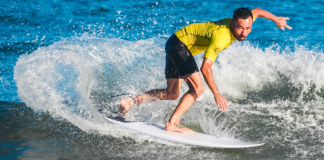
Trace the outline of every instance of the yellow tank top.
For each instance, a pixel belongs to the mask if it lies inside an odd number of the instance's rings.
[[[233,18],[226,18],[216,22],[211,22],[199,23],[191,24],[174,33],[187,47],[193,55],[203,52],[205,52],[204,57],[209,59],[214,62],[219,52],[225,49],[237,39],[233,36],[230,30],[230,22]],[[255,20],[253,15],[253,21]]]

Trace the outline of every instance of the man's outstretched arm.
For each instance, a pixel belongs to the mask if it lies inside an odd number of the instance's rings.
[[[281,30],[285,30],[285,28],[291,29],[293,28],[289,26],[286,21],[290,19],[287,17],[278,17],[267,11],[259,8],[254,8],[256,9],[251,10],[254,16],[255,16],[255,20],[258,17],[260,17],[272,20],[273,21],[274,21]]]
[[[228,101],[222,96],[218,90],[218,89],[214,81],[214,80],[211,67],[212,66],[214,62],[208,59],[209,58],[204,58],[203,65],[202,63],[201,71],[206,82],[209,87],[213,93],[214,94],[214,98],[216,102],[218,108],[221,109],[222,112],[225,112],[228,108],[228,104],[227,106]]]

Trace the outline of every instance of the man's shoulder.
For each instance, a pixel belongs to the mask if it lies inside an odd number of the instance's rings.
[[[225,18],[223,19],[218,21],[212,22],[209,23],[211,24],[209,28],[209,29],[212,34],[214,37],[217,36],[225,36],[224,38],[229,35],[230,35],[230,20],[231,22],[232,18]]]
[[[222,25],[229,26],[231,20],[232,20],[232,16],[231,18],[225,18],[218,21],[211,22],[217,25]]]

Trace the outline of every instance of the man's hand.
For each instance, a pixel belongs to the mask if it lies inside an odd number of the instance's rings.
[[[260,8],[256,8],[250,11],[253,13],[255,20],[258,17],[260,17],[272,20],[273,21],[274,21],[281,30],[285,30],[285,28],[292,29],[292,27],[288,26],[286,21],[290,19],[287,17],[278,17],[267,11]]]
[[[217,104],[218,109],[221,109],[222,112],[225,112],[228,108],[228,104],[227,106],[228,101],[220,94],[215,94],[214,97]]]
[[[211,67],[214,62],[210,60],[207,58],[205,58],[201,68],[202,73],[205,80],[207,84],[211,90],[214,94],[214,97],[218,108],[221,109],[222,112],[226,111],[228,108],[227,104],[228,102],[219,92],[217,87],[214,81],[214,80]]]
[[[290,19],[287,17],[277,17],[279,18],[275,21],[277,25],[280,29],[284,31],[286,27],[287,28],[291,30],[293,28],[289,26],[286,21]]]

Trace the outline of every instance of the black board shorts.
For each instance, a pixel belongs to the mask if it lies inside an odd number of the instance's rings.
[[[195,60],[190,51],[184,43],[179,40],[177,36],[174,34],[167,40],[165,48],[166,54],[166,58],[165,77],[168,78],[185,78],[191,74],[199,71],[198,67]]]

